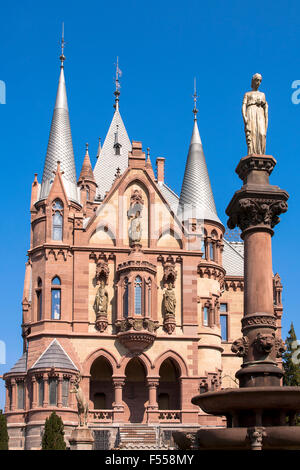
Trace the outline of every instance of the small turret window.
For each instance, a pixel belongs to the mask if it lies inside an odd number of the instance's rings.
[[[61,284],[60,280],[57,276],[52,279],[51,298],[51,319],[56,320],[60,320],[61,318]]]
[[[206,306],[204,306],[203,313],[203,324],[204,326],[208,326],[209,309],[207,306]]]
[[[53,203],[52,208],[52,238],[53,240],[62,241],[63,235],[63,205],[61,201],[56,199]]]
[[[36,294],[37,302],[37,319],[38,321],[42,319],[42,305],[43,301],[42,296],[42,282],[40,278],[39,277],[37,284]]]
[[[123,315],[125,318],[128,317],[128,278],[126,277],[124,281],[124,285],[123,300]]]
[[[135,285],[134,289],[135,293],[135,310],[134,308],[135,315],[141,315],[142,313],[142,280],[140,276],[137,276],[135,279]]]

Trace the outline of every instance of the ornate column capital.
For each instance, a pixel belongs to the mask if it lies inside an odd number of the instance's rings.
[[[159,377],[155,378],[153,377],[149,377],[145,380],[147,380],[147,383],[146,384],[148,388],[158,388],[159,384]]]
[[[272,228],[280,222],[279,215],[286,212],[288,208],[287,201],[288,195],[285,191],[278,189],[275,194],[264,194],[252,193],[242,190],[236,192],[226,211],[229,218],[227,225],[230,229],[234,229],[237,226],[244,232],[249,229],[262,230],[268,231],[273,234]]]

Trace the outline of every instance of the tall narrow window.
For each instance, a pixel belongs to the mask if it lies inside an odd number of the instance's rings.
[[[209,309],[207,306],[206,306],[204,306],[203,311],[203,324],[204,326],[208,326]]]
[[[61,283],[59,278],[57,277],[56,277],[52,279],[51,298],[51,319],[56,320],[60,320],[61,316],[61,286],[60,288]]]
[[[38,321],[42,319],[42,282],[40,278],[38,280],[36,292],[37,304],[37,319]]]
[[[57,379],[52,377],[50,378],[49,379],[49,403],[50,405],[57,406]]]
[[[135,285],[134,289],[135,295],[134,299],[135,301],[135,307],[134,311],[135,315],[141,315],[142,313],[142,280],[140,276],[137,276],[135,279]]]
[[[17,383],[17,395],[18,403],[17,401],[18,409],[24,409],[25,399],[24,401],[25,396],[25,392],[24,383],[23,381]]]
[[[148,282],[148,288],[147,293],[148,299],[147,297],[148,307],[148,316],[151,317],[151,296],[152,290],[151,279],[149,279]]]
[[[86,200],[89,200],[90,198],[90,191],[88,186],[86,189]]]
[[[228,311],[226,303],[221,303],[220,306],[220,319],[221,331],[221,335],[222,341],[228,341],[228,318],[227,311]]]
[[[126,277],[124,281],[124,285],[123,300],[123,315],[125,318],[128,317],[128,278]]]
[[[42,377],[40,377],[37,382],[38,384],[38,404],[41,408],[43,406],[44,398],[44,381]]]
[[[69,379],[67,378],[63,378],[62,387],[62,403],[63,407],[67,407],[68,406],[69,388]]]
[[[214,260],[214,249],[213,244],[211,241],[209,244],[209,254],[210,260]]]
[[[52,208],[52,239],[55,240],[60,241],[62,240],[63,230],[63,205],[61,201],[56,199],[53,203]]]

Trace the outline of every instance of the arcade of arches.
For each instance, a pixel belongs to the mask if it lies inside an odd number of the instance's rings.
[[[130,359],[125,368],[125,373],[123,377],[119,376],[114,376],[112,366],[107,358],[103,356],[99,356],[93,363],[90,370],[90,409],[96,412],[109,413],[117,415],[119,420],[121,414],[122,421],[133,423],[143,423],[149,421],[149,415],[154,417],[153,413],[162,418],[170,413],[180,412],[181,406],[181,383],[180,378],[182,374],[179,366],[173,358],[168,358],[163,361],[159,369],[159,376],[149,376],[143,362],[137,356]]]

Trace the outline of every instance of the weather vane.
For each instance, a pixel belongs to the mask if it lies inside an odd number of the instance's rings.
[[[117,56],[116,70],[115,83],[116,87],[116,91],[120,91],[119,90],[121,86],[119,80],[119,79],[122,75],[122,72],[119,67],[118,57]]]
[[[66,43],[64,39],[64,21],[62,24],[62,37],[60,41],[59,42],[60,46],[61,44],[61,54],[60,58],[61,62],[61,66],[63,67],[63,63],[65,59],[64,52],[64,48]]]
[[[193,107],[194,118],[196,121],[197,117],[198,110],[197,107],[197,99],[198,97],[196,89],[196,78],[194,78],[194,93],[193,97],[194,101],[194,109]]]

